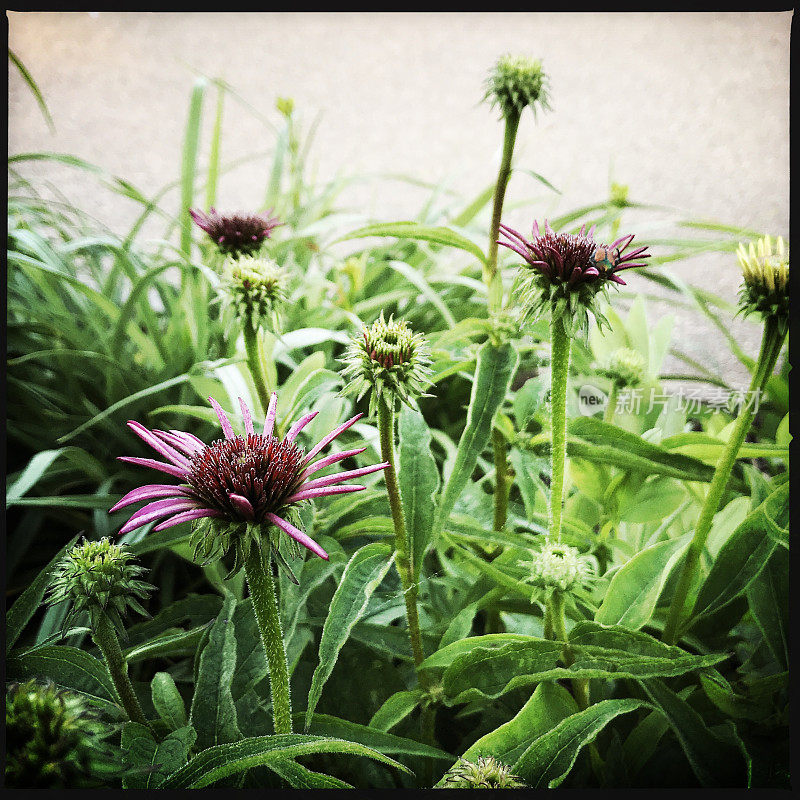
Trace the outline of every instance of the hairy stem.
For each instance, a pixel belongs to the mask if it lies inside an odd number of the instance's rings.
[[[751,427],[754,416],[753,404],[747,402],[740,412],[724,450],[717,464],[710,487],[695,527],[694,535],[687,552],[668,614],[662,641],[674,645],[679,637],[680,630],[687,613],[687,596],[694,583],[699,563],[713,520],[723,496],[739,451]],[[774,369],[785,335],[779,332],[776,322],[768,320],[765,325],[760,352],[750,385],[750,395],[761,392]]]
[[[494,506],[493,529],[498,532],[503,529],[507,521],[508,501],[512,481],[508,465],[506,439],[499,429],[494,428],[492,432],[492,442],[494,455],[495,473]]]
[[[243,324],[243,331],[248,367],[253,378],[263,413],[265,413],[269,405],[270,396],[267,379],[263,369],[259,351],[258,332],[252,328],[249,320],[245,320]]]
[[[152,729],[143,712],[128,675],[128,667],[127,662],[121,650],[118,638],[113,625],[103,612],[99,610],[92,614],[92,637],[101,651],[118,694],[125,710],[132,721],[142,724]]]
[[[607,400],[607,403],[604,414],[604,421],[609,424],[612,423],[615,415],[620,385],[615,381],[614,381]]]
[[[560,541],[563,505],[564,501],[564,484],[566,460],[566,409],[567,387],[571,349],[571,340],[560,317],[553,316],[551,323],[551,414],[552,434],[551,457],[551,490],[549,524],[549,535],[552,540]]]
[[[270,688],[273,708],[274,728],[276,734],[292,733],[290,685],[287,659],[285,651],[272,571],[271,559],[268,557],[265,564],[259,546],[253,543],[245,563],[245,573],[253,606],[268,664]]]

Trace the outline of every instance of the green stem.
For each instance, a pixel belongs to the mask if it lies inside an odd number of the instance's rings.
[[[249,320],[245,320],[243,324],[244,339],[248,366],[254,381],[258,397],[262,407],[262,410],[265,414],[269,405],[270,396],[267,379],[263,369],[262,362],[260,356],[258,340],[258,332],[252,328]]]
[[[505,437],[500,430],[495,427],[492,431],[492,442],[494,455],[495,471],[494,514],[493,527],[494,531],[501,531],[505,526],[507,520],[508,502],[510,490],[512,482],[507,459],[507,449]]]
[[[489,312],[498,310],[502,300],[502,283],[499,277],[497,266],[499,230],[506,190],[511,171],[511,165],[514,147],[520,119],[519,114],[512,113],[505,119],[505,128],[503,152],[494,194],[488,257],[484,273],[486,283],[489,289]]]
[[[740,412],[725,448],[717,464],[710,487],[695,527],[694,535],[687,552],[668,614],[663,636],[663,641],[670,645],[675,644],[679,637],[680,629],[685,620],[688,593],[694,584],[697,570],[714,517],[719,507],[739,451],[751,427],[754,416],[753,405],[748,401]],[[773,320],[768,320],[765,325],[760,351],[750,386],[750,394],[762,391],[773,371],[785,337]]]
[[[611,424],[614,418],[619,392],[619,384],[615,381],[614,381],[608,398],[606,408],[604,414],[604,422]]]
[[[284,646],[270,558],[264,563],[259,545],[253,544],[245,563],[245,573],[268,664],[270,688],[273,708],[274,728],[276,734],[285,734],[292,733],[290,686],[287,659]]]
[[[125,710],[132,721],[142,724],[152,729],[143,712],[128,675],[128,667],[127,662],[121,650],[118,638],[113,625],[105,614],[101,611],[97,611],[92,614],[92,637],[102,653],[113,682]]]
[[[567,388],[571,348],[571,340],[560,317],[553,316],[551,323],[551,414],[552,434],[551,457],[551,489],[549,531],[550,538],[556,541],[561,540],[561,527],[564,498],[564,484],[566,460],[566,441],[567,435],[566,408]]]

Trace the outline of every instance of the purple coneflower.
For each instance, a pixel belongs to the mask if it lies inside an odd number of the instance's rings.
[[[361,413],[343,423],[307,452],[294,441],[300,432],[318,413],[307,413],[291,426],[284,438],[273,435],[278,394],[272,393],[262,433],[256,434],[248,406],[239,398],[247,436],[235,435],[227,415],[213,398],[208,398],[220,421],[224,436],[208,445],[187,432],[149,430],[136,421],[128,421],[129,427],[167,461],[123,456],[119,460],[156,469],[180,479],[180,484],[153,484],[140,487],[127,493],[110,512],[143,500],[151,501],[133,515],[119,532],[123,534],[160,519],[154,530],[162,530],[184,522],[210,518],[243,528],[274,525],[324,560],[329,556],[314,540],[283,517],[296,503],[321,497],[364,490],[364,485],[340,485],[344,482],[386,468],[387,462],[311,479],[313,474],[333,464],[364,452],[365,447],[335,453],[313,460],[325,447],[360,418]],[[239,534],[220,534],[227,550],[232,535],[236,545]],[[205,548],[210,552],[220,548]]]
[[[220,214],[213,206],[207,214],[190,208],[189,212],[193,220],[214,242],[221,252],[228,254],[249,254],[258,250],[265,239],[269,238],[274,229],[283,224],[275,217],[271,216],[271,210],[262,214],[246,213]]]
[[[532,270],[527,270],[525,285],[529,313],[539,313],[549,308],[555,316],[573,317],[580,327],[587,319],[586,312],[591,311],[601,323],[605,321],[596,308],[595,298],[598,293],[607,289],[610,283],[626,285],[617,273],[626,269],[644,266],[642,259],[650,258],[645,245],[625,253],[634,238],[633,234],[621,237],[609,245],[594,241],[594,226],[587,233],[585,224],[578,234],[555,233],[546,220],[542,234],[536,221],[533,226],[533,239],[529,241],[511,227],[500,224],[501,233],[510,241],[497,241],[521,256]]]

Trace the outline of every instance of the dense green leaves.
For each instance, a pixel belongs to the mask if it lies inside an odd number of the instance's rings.
[[[150,789],[158,787],[165,777],[179,769],[187,763],[188,755],[196,739],[196,733],[192,727],[186,726],[172,732],[160,741],[156,741],[151,730],[145,726],[134,722],[129,722],[123,727],[121,746],[125,754],[125,765],[128,774],[123,783],[125,788],[138,789]]]

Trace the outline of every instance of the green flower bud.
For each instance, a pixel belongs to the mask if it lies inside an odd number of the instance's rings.
[[[71,609],[64,627],[80,611],[100,611],[105,613],[118,630],[123,631],[122,618],[126,613],[128,607],[145,616],[150,616],[136,598],[146,598],[155,587],[138,579],[145,569],[129,562],[135,557],[125,546],[111,543],[106,537],[98,541],[84,540],[70,549],[54,568],[46,602],[51,605],[64,601],[70,601]]]
[[[241,256],[237,258],[229,257],[224,262],[221,285],[224,303],[233,308],[242,325],[256,330],[266,323],[277,329],[279,322],[279,311],[287,296],[287,275],[275,262],[263,257]]]
[[[478,756],[476,764],[462,758],[443,775],[441,788],[451,789],[456,788],[507,789],[523,788],[527,785],[518,777],[512,774],[510,768],[492,757]]]
[[[776,319],[781,333],[785,333],[788,327],[789,305],[789,248],[782,237],[778,237],[774,249],[771,237],[767,236],[749,244],[748,248],[740,244],[736,255],[743,272],[743,282],[739,293],[741,314],[746,315],[754,313],[759,314],[765,319]]]
[[[605,362],[597,370],[600,375],[608,378],[620,388],[634,387],[640,384],[645,377],[647,365],[643,356],[638,352],[628,348],[619,348],[612,353]]]
[[[392,406],[395,398],[410,406],[412,399],[424,395],[424,390],[430,383],[428,377],[431,372],[429,351],[424,335],[413,333],[408,323],[404,321],[385,320],[382,311],[379,320],[363,331],[362,335],[352,339],[344,359],[346,366],[342,374],[348,381],[341,394],[357,393],[357,399],[361,399],[368,390],[372,390],[369,411],[373,415],[381,398]]]
[[[97,720],[90,716],[80,697],[76,694],[58,690],[52,684],[43,686],[32,680],[22,684],[13,684],[8,687],[6,697],[6,751],[5,786],[16,788],[87,788],[98,781],[92,779],[93,768],[110,755],[102,745],[102,736],[110,733]]]
[[[532,562],[523,562],[530,570],[528,582],[540,589],[568,592],[580,588],[593,577],[595,571],[592,557],[583,555],[575,548],[561,543],[547,541],[539,552],[535,552]]]
[[[530,107],[535,117],[538,105],[544,109],[549,109],[548,86],[548,77],[544,71],[540,60],[526,57],[517,57],[506,54],[499,59],[486,82],[486,91],[484,99],[499,107],[504,118],[519,117],[526,106]]]

